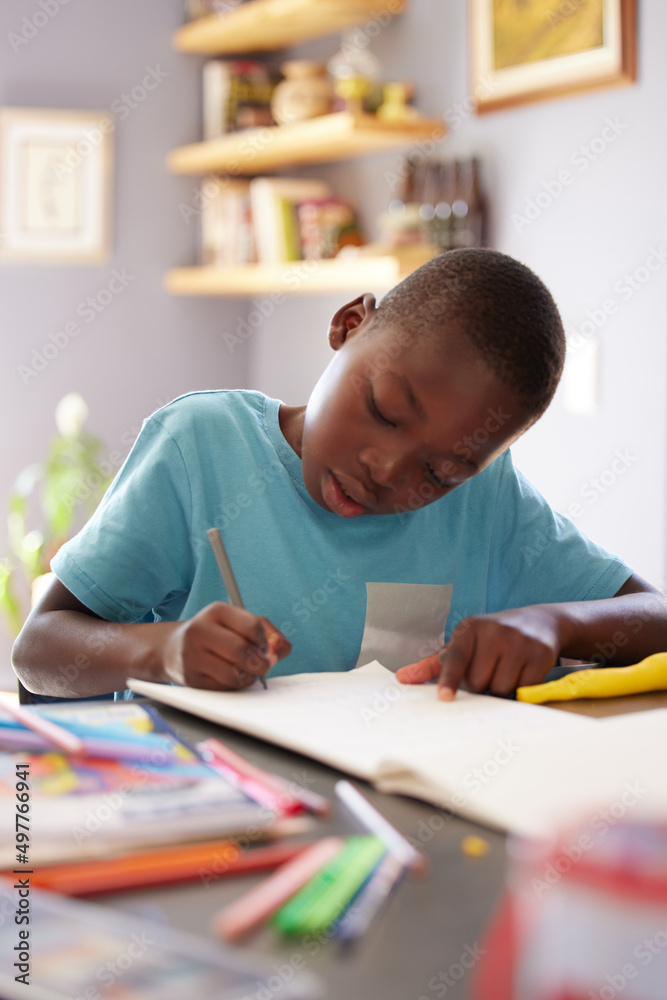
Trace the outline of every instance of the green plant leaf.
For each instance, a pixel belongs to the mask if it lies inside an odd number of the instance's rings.
[[[54,553],[78,527],[85,514],[88,518],[94,511],[112,479],[101,474],[100,465],[106,449],[101,440],[85,432],[81,432],[76,436],[57,435],[49,441],[44,462],[30,464],[20,473],[8,498],[8,533],[10,549],[16,562],[9,559],[0,562],[0,575],[0,607],[12,629],[20,628],[22,613],[13,589],[14,574],[20,569],[30,585],[35,578],[49,570],[49,563]],[[41,514],[41,523],[33,528],[29,523],[37,509]]]
[[[5,616],[10,630],[14,636],[18,635],[23,623],[24,618],[21,606],[14,592],[13,579],[15,569],[7,559],[2,559],[0,563],[0,608]]]

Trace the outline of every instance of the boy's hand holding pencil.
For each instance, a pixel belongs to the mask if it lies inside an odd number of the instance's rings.
[[[238,690],[249,687],[259,678],[264,676],[278,660],[288,655],[292,644],[265,618],[221,601],[209,605],[187,621],[168,633],[162,652],[164,679],[177,684],[213,690]]]
[[[265,675],[278,660],[288,655],[292,647],[284,635],[265,617],[252,614],[246,610],[218,528],[211,528],[206,532],[231,604],[215,601],[169,635],[166,644],[164,663],[169,679],[179,684],[212,690],[242,689],[250,686],[258,679],[266,690]]]

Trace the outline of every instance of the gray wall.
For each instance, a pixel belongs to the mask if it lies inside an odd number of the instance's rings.
[[[163,165],[171,147],[200,138],[200,58],[171,52],[171,34],[180,22],[182,0],[70,0],[28,43],[13,51],[9,36],[22,30],[23,18],[40,10],[37,0],[3,0],[0,12],[0,105],[109,110],[113,101],[140,85],[148,67],[158,68],[168,76],[116,128],[113,258],[100,267],[0,267],[2,366],[0,397],[2,419],[0,477],[1,551],[5,551],[4,500],[17,474],[28,463],[40,460],[55,428],[53,413],[56,403],[67,391],[79,390],[90,406],[89,429],[104,439],[109,450],[125,454],[144,417],[163,402],[189,390],[246,384],[245,358],[221,350],[221,335],[244,302],[171,298],[162,291],[162,274],[171,266],[195,262],[196,222],[185,223],[177,207],[192,200],[195,179],[170,177]],[[114,269],[124,269],[134,278],[122,293],[35,377],[24,384],[17,367],[31,364],[33,348],[41,349],[49,335],[77,317],[77,305],[106,285]],[[0,643],[0,682],[10,683],[9,638],[3,634]]]
[[[641,267],[653,248],[667,248],[665,186],[667,143],[665,124],[667,6],[663,0],[640,0],[638,85],[525,106],[482,116],[457,117],[457,107],[469,96],[466,0],[414,0],[408,13],[390,24],[371,42],[389,77],[414,79],[421,111],[434,116],[447,115],[453,126],[441,147],[443,157],[477,153],[484,161],[486,186],[493,208],[493,246],[528,263],[550,286],[570,333],[580,331],[589,311],[598,317],[607,299],[617,307],[599,330],[599,406],[590,417],[566,413],[561,390],[547,414],[514,448],[517,463],[557,509],[574,513],[577,524],[593,538],[625,557],[640,573],[659,585],[665,577],[665,350],[667,266],[663,263],[639,289],[628,294],[624,275]],[[311,299],[309,308],[292,300],[279,309],[248,344],[254,384],[290,402],[303,402],[328,357],[325,326],[339,299]],[[388,180],[401,158],[388,154],[327,168],[327,175],[361,207],[371,236],[375,219],[391,197]],[[517,228],[512,218],[566,167],[572,171],[574,180],[530,226]],[[581,170],[579,148],[599,136],[608,119],[620,122],[620,135],[586,170]],[[329,39],[302,49],[326,58],[337,49],[336,40]]]

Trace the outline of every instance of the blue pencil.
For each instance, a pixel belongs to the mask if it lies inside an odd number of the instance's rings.
[[[397,886],[405,871],[405,867],[400,860],[391,854],[387,854],[380,863],[364,888],[341,919],[336,930],[336,936],[341,942],[350,943],[360,938],[367,930],[386,902],[393,889]]]

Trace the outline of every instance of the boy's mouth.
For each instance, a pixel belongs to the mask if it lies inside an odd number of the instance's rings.
[[[371,512],[371,508],[353,497],[343,487],[339,480],[331,471],[327,469],[327,474],[322,489],[322,496],[327,507],[334,513],[347,518],[352,518]]]

